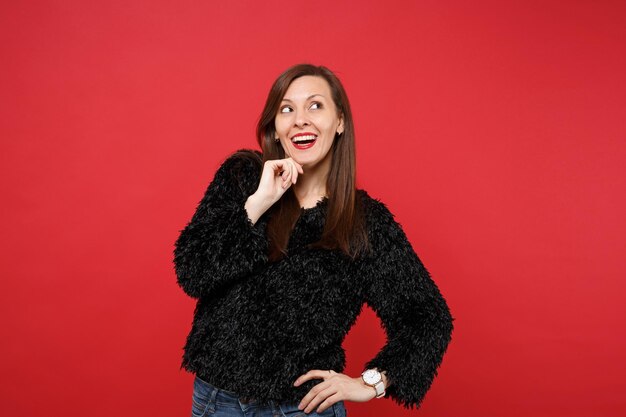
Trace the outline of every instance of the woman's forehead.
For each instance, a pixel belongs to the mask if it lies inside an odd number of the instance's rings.
[[[315,76],[305,76],[295,79],[289,86],[283,98],[284,101],[305,101],[314,97],[320,97],[328,99],[330,98],[330,87],[324,78]]]

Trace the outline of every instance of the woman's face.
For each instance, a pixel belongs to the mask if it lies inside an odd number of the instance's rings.
[[[337,115],[337,109],[333,101],[329,84],[324,78],[315,76],[303,76],[296,79],[291,83],[284,96],[275,119],[276,135],[279,139],[287,157],[291,157],[305,168],[312,167],[329,158],[328,163],[330,159],[329,151],[333,143],[336,133],[342,133],[344,128],[342,118]]]

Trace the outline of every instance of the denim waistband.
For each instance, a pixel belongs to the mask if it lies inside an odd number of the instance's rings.
[[[274,405],[273,401],[264,402],[251,398],[243,397],[234,392],[219,388],[209,383],[199,375],[195,377],[204,384],[209,391],[208,396],[214,400],[223,403],[236,405],[239,404],[244,404],[250,406],[256,405],[261,406],[267,406]]]
[[[273,401],[271,400],[263,401],[241,397],[237,393],[216,387],[200,377],[196,375],[196,383],[201,387],[195,387],[202,390],[209,403],[209,406],[214,413],[217,407],[226,407],[239,409],[246,414],[247,410],[258,410],[253,413],[261,412],[261,415],[271,415],[275,417],[290,415],[305,415],[302,411],[297,408],[297,403],[289,401],[287,402]],[[332,405],[332,409],[329,408],[319,415],[330,415],[342,417],[346,417],[346,411],[343,399]]]

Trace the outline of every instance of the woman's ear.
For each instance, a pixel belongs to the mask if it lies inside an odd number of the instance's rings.
[[[341,135],[344,131],[344,119],[342,114],[340,117],[340,122],[337,128],[337,134]]]

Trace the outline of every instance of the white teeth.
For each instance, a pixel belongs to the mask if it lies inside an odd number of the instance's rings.
[[[317,136],[315,135],[307,135],[303,136],[299,136],[295,138],[292,138],[292,141],[295,142],[303,141],[308,140],[312,140],[316,139]]]

